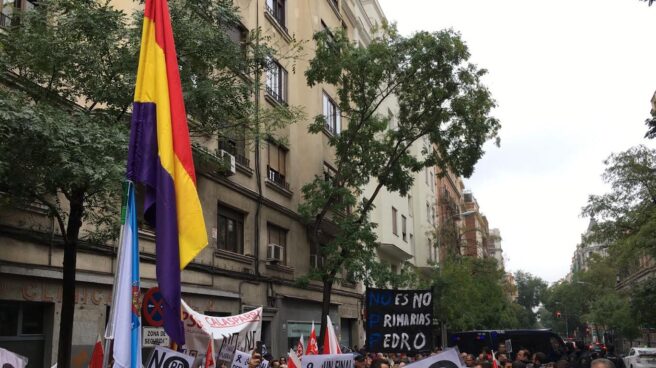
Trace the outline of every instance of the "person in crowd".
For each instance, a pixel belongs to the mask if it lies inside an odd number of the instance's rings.
[[[516,356],[515,361],[519,361],[525,364],[527,364],[529,363],[530,353],[527,349],[522,349],[518,351]]]
[[[354,358],[355,368],[366,368],[366,358],[362,354],[356,353],[355,352]]]
[[[507,354],[507,348],[505,344],[506,343],[499,343],[498,346],[497,353],[500,354]]]
[[[522,361],[520,360],[516,360],[512,363],[511,367],[514,368],[526,368],[526,364]],[[519,352],[518,353],[519,355]]]
[[[603,358],[599,358],[594,360],[591,362],[591,368],[616,368],[615,364],[610,360],[608,359]]]
[[[606,354],[605,358],[609,360],[614,364],[616,368],[625,368],[625,365],[623,359],[615,354],[615,348],[613,344],[607,344],[606,347]]]
[[[253,351],[250,358],[248,362],[248,367],[251,368],[256,368],[261,364],[262,360],[262,354],[256,350],[253,350]]]
[[[562,359],[558,361],[557,361],[555,365],[556,368],[570,368],[570,364],[568,360]]]
[[[467,354],[465,360],[465,365],[468,367],[474,367],[475,363],[475,360],[473,355],[471,354]]]
[[[539,368],[545,364],[546,362],[546,356],[544,353],[540,352],[535,352],[537,353],[533,354],[532,360],[533,366],[535,368]]]
[[[280,368],[281,364],[279,360],[275,359],[270,361],[270,367],[273,368]]]
[[[507,357],[506,353],[503,353],[499,352],[496,356],[496,358],[500,367],[504,367],[508,361],[508,357]]]
[[[582,342],[577,342],[577,347],[580,347],[580,354],[578,354],[578,359],[577,357],[575,368],[591,368],[592,356],[591,352],[588,349],[587,345]]]
[[[379,358],[373,361],[371,365],[371,368],[391,368],[387,359],[383,359]]]

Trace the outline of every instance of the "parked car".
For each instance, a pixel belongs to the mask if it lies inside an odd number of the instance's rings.
[[[628,354],[624,359],[625,366],[628,368],[656,368],[656,348],[639,347],[635,347],[630,349]]]

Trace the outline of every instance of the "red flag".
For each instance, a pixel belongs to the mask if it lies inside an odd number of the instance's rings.
[[[492,351],[492,368],[499,368],[498,365],[496,357],[494,351]]]
[[[331,320],[329,316],[327,316],[326,332],[324,336],[323,354],[341,354],[341,349]]]
[[[205,360],[205,368],[211,368],[215,365],[213,357],[214,353],[213,352],[213,341],[211,337],[209,340]]]
[[[311,331],[305,355],[318,355],[319,353],[316,334],[315,327],[313,321]]]
[[[300,359],[292,349],[289,350],[287,364],[288,368],[301,368],[302,366]]]
[[[100,336],[98,336],[98,338],[94,346],[90,362],[89,363],[89,368],[102,368],[104,355],[102,343]]]
[[[303,355],[304,347],[303,335],[302,334],[297,345],[296,352],[296,353],[299,358]]]

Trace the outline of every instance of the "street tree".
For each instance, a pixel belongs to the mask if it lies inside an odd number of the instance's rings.
[[[533,327],[537,322],[537,314],[533,311],[542,301],[543,295],[549,285],[544,280],[527,272],[519,270],[514,275],[517,286],[517,290],[518,296],[517,303],[524,308],[526,312],[521,315],[527,317],[526,320],[522,321],[525,325],[524,327]]]
[[[519,318],[524,307],[511,301],[509,296],[505,291],[504,285],[505,281],[504,272],[497,267],[495,259],[476,259],[468,257],[448,257],[432,272],[431,279],[437,294],[435,302],[436,306],[436,316],[447,322],[449,329],[456,331],[479,329],[501,329],[522,327]]]
[[[587,205],[583,209],[583,214],[595,219],[590,232],[585,241],[603,244],[609,244],[609,250],[614,259],[619,260],[620,273],[625,273],[641,253],[656,256],[656,174],[656,150],[640,145],[619,153],[613,154],[605,161],[606,168],[602,177],[604,181],[611,185],[611,191],[601,195],[590,195]]]
[[[117,236],[121,189],[126,162],[129,119],[141,32],[142,12],[138,11],[132,18],[104,2],[80,0],[43,0],[33,10],[15,14],[10,27],[0,34],[0,61],[3,66],[0,91],[0,188],[4,193],[1,205],[17,208],[40,207],[55,220],[58,229],[56,243],[64,252],[62,289],[62,308],[59,331],[58,367],[68,367],[70,363],[74,313],[76,255],[79,247],[104,246]],[[241,132],[245,138],[268,131],[299,118],[301,114],[297,108],[282,106],[272,109],[261,109],[252,97],[260,91],[259,78],[272,51],[256,30],[241,43],[232,41],[227,31],[239,25],[237,9],[227,0],[173,0],[170,5],[177,47],[181,78],[192,134],[207,138]]]
[[[316,52],[306,73],[308,84],[314,86],[323,83],[333,85],[337,91],[338,115],[349,124],[341,133],[330,134],[329,145],[335,149],[335,171],[328,177],[317,177],[302,188],[303,200],[299,209],[308,225],[310,241],[324,262],[307,276],[323,283],[321,335],[324,334],[333,285],[347,272],[351,279],[371,284],[379,273],[373,272],[379,264],[375,261],[377,245],[375,225],[367,219],[376,198],[382,189],[406,195],[413,184],[413,174],[429,166],[450,167],[455,173],[468,176],[473,172],[474,165],[483,154],[483,143],[497,136],[499,123],[488,115],[495,104],[488,89],[480,82],[486,71],[468,62],[469,50],[455,31],[419,32],[410,37],[403,37],[392,27],[384,26],[367,46],[360,46],[352,42],[343,31],[325,31],[315,34]],[[398,99],[398,129],[388,129],[389,117],[378,110],[379,106],[392,95]],[[436,151],[425,150],[419,158],[409,154],[409,146],[426,136]],[[320,114],[308,128],[311,133],[322,134],[328,121]],[[372,193],[363,194],[362,190],[371,181],[375,184]]]
[[[630,308],[632,313],[636,318],[636,322],[640,325],[646,327],[651,327],[656,326],[656,308],[653,307],[656,305],[656,278],[651,278],[640,283],[634,287],[630,294]]]

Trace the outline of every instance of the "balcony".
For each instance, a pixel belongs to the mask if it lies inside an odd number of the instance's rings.
[[[269,3],[270,2],[266,2],[265,7],[266,14],[267,14],[276,21],[277,25],[285,32],[283,33],[289,33],[285,25],[284,10],[284,5],[280,5],[275,0],[272,8]]]
[[[290,191],[289,183],[287,183],[285,179],[285,175],[282,174],[273,169],[269,166],[267,166],[267,177],[269,181],[286,190],[286,191]]]
[[[240,165],[245,167],[250,168],[250,160],[246,157],[244,152],[239,152],[241,151],[236,145],[232,144],[228,141],[219,141],[219,150],[223,150],[233,155],[235,158],[236,163]]]

